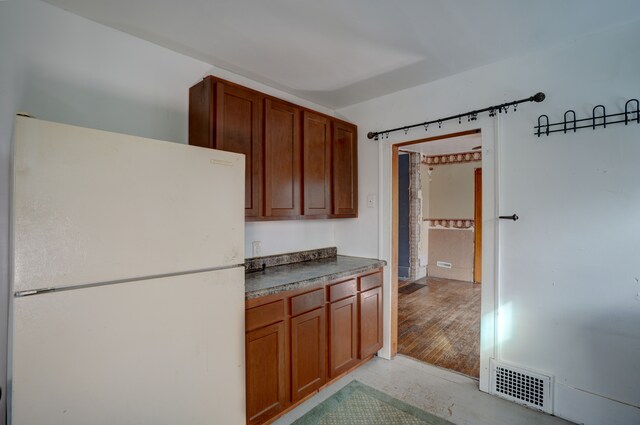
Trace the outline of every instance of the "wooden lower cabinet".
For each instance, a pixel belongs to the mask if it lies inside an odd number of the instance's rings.
[[[358,345],[357,310],[357,296],[352,296],[345,299],[329,304],[328,310],[329,314],[329,376],[332,378],[336,377],[349,369],[357,363],[358,359],[357,349]]]
[[[288,375],[286,357],[285,322],[278,322],[246,333],[246,366],[247,396],[247,424],[259,424],[283,410],[286,406],[287,400],[287,379]]]
[[[333,380],[372,357],[382,346],[382,273],[378,271],[365,273],[303,290],[296,290],[246,301],[246,350],[247,424],[254,425],[267,423],[295,406]]]
[[[291,397],[294,402],[303,398],[321,387],[326,381],[326,316],[324,306],[310,312],[291,318],[291,382]]]
[[[378,287],[366,291],[359,294],[359,312],[360,324],[359,328],[360,336],[359,340],[360,342],[359,357],[362,359],[374,354],[382,348],[383,343],[382,339],[383,335],[382,310],[382,287]]]

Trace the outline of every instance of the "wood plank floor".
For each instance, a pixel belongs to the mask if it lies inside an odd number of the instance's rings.
[[[398,309],[398,352],[430,364],[456,371],[475,378],[479,378],[480,311],[480,285],[453,280],[433,278],[423,278],[412,283],[403,282],[399,288]],[[408,290],[403,293],[402,286],[411,285]],[[415,284],[422,284],[426,286],[417,289]]]

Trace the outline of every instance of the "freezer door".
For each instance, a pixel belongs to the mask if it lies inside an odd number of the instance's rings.
[[[112,425],[117,424],[190,425],[245,424],[244,323],[244,269],[236,269],[56,292],[14,299],[12,413],[13,425]]]
[[[15,136],[13,206],[13,291],[20,291],[142,277],[241,264],[244,260],[244,155],[59,124],[19,116],[16,121]]]

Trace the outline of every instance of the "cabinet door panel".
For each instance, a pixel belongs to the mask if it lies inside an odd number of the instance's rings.
[[[291,319],[291,360],[292,382],[292,401],[296,401],[316,390],[326,382],[326,317],[324,308],[320,308]]]
[[[322,215],[331,215],[331,151],[330,124],[329,119],[323,116],[306,111],[303,115],[303,198],[305,216]]]
[[[360,347],[359,353],[361,360],[375,353],[382,348],[383,329],[382,316],[382,288],[379,287],[360,293],[359,297]]]
[[[268,99],[265,103],[265,217],[280,217],[297,216],[301,214],[301,190],[300,183],[301,179],[300,124],[300,112],[298,107]]]
[[[215,148],[222,150],[244,154],[246,162],[245,167],[245,217],[257,217],[261,215],[262,209],[262,176],[263,172],[262,163],[262,96],[255,92],[218,82],[216,82],[216,137]]]
[[[285,330],[284,321],[246,333],[247,420],[249,424],[260,423],[284,409],[287,402],[286,381],[288,375],[286,370],[285,339]]]
[[[334,216],[350,217],[357,217],[357,203],[358,199],[357,188],[357,176],[358,172],[357,165],[357,134],[356,127],[352,125],[340,122],[333,122],[333,129],[332,153],[333,157],[333,212]]]
[[[329,374],[331,378],[335,377],[346,371],[358,361],[357,348],[358,337],[357,320],[357,298],[354,296],[343,300],[329,304]]]

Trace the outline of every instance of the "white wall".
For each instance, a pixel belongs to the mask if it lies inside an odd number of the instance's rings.
[[[16,111],[26,111],[40,118],[144,136],[184,142],[187,130],[186,113],[188,87],[209,69],[209,65],[190,59],[79,18],[37,1],[22,0],[0,2],[0,170],[0,208],[2,212],[0,252],[0,265],[2,280],[0,287],[0,365],[0,381],[6,393],[5,376],[8,279],[8,220],[10,160],[13,122]],[[5,399],[0,408],[0,423],[4,423]]]
[[[188,88],[205,75],[212,74],[231,80],[328,114],[332,111],[217,68],[68,13],[36,0],[0,1],[0,232],[0,365],[0,382],[3,388],[3,399],[0,405],[0,424],[5,423],[5,381],[8,278],[8,226],[10,159],[14,116],[17,111],[24,111],[43,119],[183,143],[187,143]],[[250,256],[250,240],[262,239],[263,254],[335,245],[333,223],[329,220],[300,222],[256,223],[248,225],[245,233]]]
[[[493,224],[499,225],[499,275],[496,301],[500,307],[497,358],[555,375],[555,414],[585,424],[640,424],[640,262],[638,257],[640,196],[640,125],[620,125],[594,131],[586,129],[573,134],[536,138],[532,129],[539,114],[548,114],[554,122],[560,120],[565,110],[574,108],[580,118],[587,115],[596,104],[604,103],[610,112],[619,112],[628,98],[640,97],[640,26],[638,22],[578,39],[549,50],[501,62],[337,111],[359,125],[360,177],[362,193],[377,193],[381,198],[379,211],[363,209],[359,218],[342,224],[335,240],[344,252],[376,255],[375,234],[381,238],[377,250],[390,261],[390,183],[381,178],[390,175],[390,143],[424,137],[424,130],[395,135],[381,143],[365,139],[366,131],[396,127],[529,96],[543,90],[548,96],[542,104],[526,104],[497,121],[496,145],[498,162],[498,213],[519,213],[519,222],[497,221],[495,215],[484,217],[485,230]],[[443,125],[443,132],[454,132],[466,127],[453,123]],[[494,296],[483,289],[483,298]]]
[[[261,249],[259,256],[263,256],[319,248],[336,246],[333,228],[333,220],[297,220],[292,221],[277,221],[266,223],[245,223],[245,254],[247,258],[252,257],[252,241],[260,241]],[[342,254],[341,249],[338,254]]]

